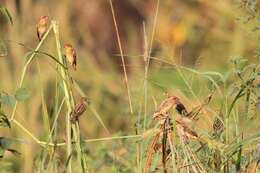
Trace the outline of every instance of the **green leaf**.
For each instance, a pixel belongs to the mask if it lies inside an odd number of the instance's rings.
[[[152,171],[152,172],[156,170],[157,164],[159,160],[159,154],[157,153],[155,153],[153,158],[150,170]]]
[[[0,40],[0,57],[3,57],[8,55],[7,47],[6,46],[3,40],[1,38]]]
[[[4,149],[0,147],[0,158],[3,158],[4,157],[5,149]]]
[[[7,127],[11,128],[11,124],[8,119],[6,115],[0,111],[0,126],[5,127]]]
[[[11,140],[3,137],[0,137],[0,147],[4,149],[8,149],[9,148],[11,144]]]
[[[8,148],[10,147],[10,146],[14,141],[15,140],[10,138],[8,139],[9,138],[0,137],[0,158],[3,158],[4,156],[5,151],[7,151],[11,152],[11,153],[16,155],[20,155],[21,154],[17,151],[13,149]]]
[[[29,98],[31,94],[29,90],[25,88],[21,88],[17,89],[17,90],[15,94],[15,98],[19,101],[23,101]]]
[[[6,94],[5,95],[1,95],[0,100],[1,103],[8,106],[13,107],[14,107],[16,101],[14,97]]]
[[[12,24],[13,24],[13,20],[11,15],[9,11],[8,11],[6,7],[2,6],[0,6],[0,14],[1,12],[3,16],[4,15],[8,21]]]

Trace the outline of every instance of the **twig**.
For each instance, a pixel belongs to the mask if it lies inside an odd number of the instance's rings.
[[[125,81],[128,95],[129,105],[131,113],[132,114],[133,114],[133,110],[132,106],[131,95],[129,86],[127,73],[126,70],[125,61],[122,48],[120,37],[117,24],[115,16],[114,8],[113,7],[112,0],[109,0],[110,5],[112,14],[115,27],[116,31],[117,39],[120,53],[121,57],[121,59],[123,67]]]

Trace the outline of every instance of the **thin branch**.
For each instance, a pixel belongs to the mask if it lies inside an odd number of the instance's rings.
[[[126,70],[125,61],[122,48],[121,41],[119,33],[118,26],[116,21],[115,14],[112,2],[112,0],[109,0],[110,5],[112,14],[115,27],[116,31],[117,39],[120,52],[122,64],[123,66],[124,75],[127,91],[128,95],[129,105],[131,113],[132,114],[133,114],[133,110],[132,106],[131,95],[129,86],[127,73]]]
[[[24,66],[23,69],[20,81],[18,87],[18,88],[22,87],[22,86],[26,72],[29,65],[33,59],[36,54],[36,53],[40,48],[47,37],[50,31],[52,30],[53,26],[54,25],[50,25],[50,26],[44,35],[42,39],[38,44],[34,51],[28,59],[28,60]],[[16,100],[13,110],[10,120],[11,121],[13,121],[16,111],[18,102]]]

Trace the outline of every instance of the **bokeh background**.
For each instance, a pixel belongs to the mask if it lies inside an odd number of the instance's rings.
[[[144,50],[144,25],[150,41],[156,12],[157,0],[114,0],[113,2],[124,54],[133,102],[134,114],[131,114],[128,105],[127,93],[125,87],[122,67],[112,15],[108,0],[77,0],[73,1],[67,0],[54,1],[50,0],[0,0],[0,3],[5,5],[12,15],[13,26],[4,17],[0,16],[0,38],[6,41],[8,55],[0,58],[0,89],[12,95],[15,91],[19,82],[22,69],[28,49],[25,47],[35,48],[38,42],[36,34],[36,23],[40,16],[47,15],[51,18],[58,21],[62,43],[70,43],[75,47],[78,57],[78,71],[70,71],[71,75],[90,99],[93,105],[111,134],[135,134],[135,124],[137,120],[137,115],[143,111],[142,107],[144,72],[144,64],[143,60]],[[223,1],[201,0],[161,0],[160,2],[152,51],[152,57],[158,58],[171,63],[186,66],[201,71],[217,71],[227,76],[231,65],[231,59],[235,57],[245,57],[251,62],[258,62],[255,56],[259,39],[257,24],[254,14],[260,9],[260,3],[244,5],[243,1],[227,0]],[[42,98],[46,103],[48,113],[51,117],[54,102],[55,70],[55,64],[50,60],[42,55],[38,55],[40,71],[39,73],[36,60],[31,64],[23,86],[30,89],[31,97],[23,103],[19,103],[16,118],[37,137],[45,140],[46,132],[43,121],[43,111]],[[190,107],[196,105],[198,100],[189,93],[186,85],[175,69],[155,60],[151,60],[148,78],[148,114],[152,114],[156,106],[154,99],[159,103],[165,97],[164,92],[171,92],[181,97],[185,103],[189,103]],[[29,136],[15,126],[11,130],[1,129],[0,135],[19,139],[24,142],[13,146],[23,154],[19,157],[9,156],[11,162],[0,160],[0,164],[5,164],[15,172],[32,172],[33,167],[36,163],[41,147],[33,142]],[[106,131],[90,110],[81,118],[80,123],[83,138],[89,139],[109,136]],[[202,99],[210,92],[209,86],[204,79],[198,79],[186,71],[187,80],[191,81],[194,92]],[[89,144],[87,148],[95,160],[103,156],[101,151],[105,152],[106,148],[110,147],[116,150],[122,141],[116,144],[112,142],[97,144]],[[40,50],[56,55],[54,37],[52,32]],[[57,140],[63,141],[65,137],[65,125],[60,117]],[[93,167],[101,172],[106,168],[101,168],[102,163],[97,162],[93,163]],[[127,152],[125,148],[119,147],[118,155],[123,155]],[[6,107],[5,112],[11,113],[11,108]],[[99,150],[96,155],[90,151]],[[79,94],[75,93],[75,98],[79,98]],[[16,43],[21,43],[27,46],[21,46]],[[62,160],[62,153],[59,158]]]

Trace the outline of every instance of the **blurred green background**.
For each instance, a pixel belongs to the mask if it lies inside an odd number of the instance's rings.
[[[144,51],[144,38],[143,25],[150,41],[156,12],[156,0],[113,0],[126,64],[133,104],[134,114],[130,113],[115,29],[109,4],[107,0],[78,0],[74,1],[66,0],[59,1],[43,0],[0,0],[0,4],[5,6],[9,10],[13,20],[13,25],[2,16],[0,18],[0,38],[6,43],[8,56],[0,57],[0,90],[13,96],[18,85],[28,49],[25,47],[35,48],[38,43],[36,32],[36,24],[39,17],[47,14],[51,19],[58,20],[62,44],[71,43],[77,51],[78,61],[77,71],[70,70],[71,75],[91,101],[92,105],[98,113],[111,134],[135,134],[135,124],[138,119],[138,115],[143,113]],[[198,98],[194,97],[180,75],[173,66],[161,62],[161,60],[177,65],[189,67],[199,71],[217,71],[228,77],[232,69],[231,60],[235,57],[244,57],[250,62],[260,63],[256,57],[258,48],[259,36],[257,19],[260,3],[253,1],[245,6],[244,1],[234,0],[217,1],[207,0],[161,0],[157,20],[154,40],[152,50],[152,57],[148,77],[148,115],[152,114],[156,107],[165,96],[165,92],[173,93],[182,98],[183,102],[187,104],[189,109],[198,104],[198,100],[204,99],[210,91],[211,86],[207,80],[187,71],[182,72]],[[46,103],[48,114],[51,120],[54,101],[56,72],[54,62],[42,55],[37,55],[40,68],[40,73],[37,67],[37,61],[33,61],[29,68],[25,78],[24,86],[30,90],[31,96],[28,100],[18,104],[16,119],[40,139],[45,139],[47,133],[43,121],[43,99]],[[0,129],[0,136],[16,138],[23,142],[12,146],[23,154],[18,157],[8,156],[6,160],[0,160],[0,164],[5,164],[14,172],[32,172],[36,163],[41,147],[32,141],[30,137],[14,125],[11,129]],[[117,143],[110,142],[101,143],[98,147],[95,142],[86,146],[93,160],[103,158],[102,154],[111,148],[121,156],[131,152],[135,149],[133,141],[125,145],[123,140]],[[80,118],[80,128],[84,139],[96,138],[110,136],[89,109],[86,114]],[[41,50],[56,56],[56,51],[53,33],[50,33]],[[65,141],[65,124],[61,116],[58,121],[57,141]],[[93,162],[92,167],[103,173],[105,169],[101,160]],[[11,114],[12,108],[7,106],[3,108],[7,115]],[[212,116],[202,122],[207,129],[208,123],[212,121]],[[75,92],[75,99],[80,98],[79,94]],[[62,153],[58,156],[60,160],[64,159]],[[22,46],[16,43],[21,43],[27,46]],[[221,96],[215,95],[216,100]],[[13,161],[8,163],[8,159]]]

